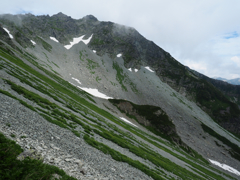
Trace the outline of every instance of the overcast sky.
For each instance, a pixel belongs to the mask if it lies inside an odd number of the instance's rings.
[[[183,64],[193,69],[210,77],[216,76],[231,79],[240,77],[240,0],[148,0],[70,0],[66,1],[62,0],[43,0],[39,1],[31,0],[11,0],[1,2],[0,14],[9,13],[14,14],[31,13],[37,15],[47,14],[52,15],[61,12],[75,19],[79,19],[86,15],[92,14],[101,21],[109,21],[133,27],[148,39],[154,42],[159,46],[171,54],[175,58]]]

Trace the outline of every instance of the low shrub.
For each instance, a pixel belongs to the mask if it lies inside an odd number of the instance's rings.
[[[4,135],[0,133],[0,179],[8,180],[19,179],[28,179],[35,180],[39,179],[44,180],[48,180],[52,179],[52,175],[57,174],[61,176],[60,180],[75,180],[75,178],[69,176],[62,170],[54,166],[53,166],[46,164],[42,164],[44,163],[42,161],[28,158],[26,158],[22,161],[16,159],[19,154],[23,151],[20,146],[15,143],[14,141],[7,139]]]

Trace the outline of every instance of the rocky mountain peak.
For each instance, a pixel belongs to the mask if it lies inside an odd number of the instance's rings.
[[[88,16],[84,16],[83,19],[95,21],[99,21],[98,20],[95,16],[91,15],[86,15]]]
[[[61,17],[59,18],[64,17],[71,17],[69,16],[68,16],[61,12],[58,13],[52,16],[55,17],[53,16],[57,17]]]

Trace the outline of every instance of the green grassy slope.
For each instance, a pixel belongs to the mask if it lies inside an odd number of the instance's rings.
[[[78,89],[54,74],[39,66],[34,56],[29,54],[23,54],[21,51],[15,50],[7,46],[0,46],[0,60],[1,70],[6,72],[12,78],[6,79],[1,79],[6,82],[6,87],[1,87],[0,92],[17,100],[25,106],[39,114],[48,121],[61,127],[73,132],[78,137],[84,137],[85,142],[110,156],[117,161],[125,162],[134,167],[142,171],[155,179],[171,179],[172,175],[176,176],[183,179],[224,179],[221,172],[209,166],[209,162],[198,156],[193,157],[180,149],[182,148],[176,147],[171,141],[167,142],[159,138],[154,137],[140,130],[120,121],[118,117],[100,108],[94,103],[94,99],[87,93]],[[155,167],[151,167],[132,159],[112,148],[94,139],[96,135],[110,141],[118,146],[129,150],[130,152],[144,160],[150,161]],[[146,144],[150,143],[155,148],[159,148],[175,158],[185,162],[190,168],[183,167],[171,161],[167,158],[156,152]],[[143,115],[150,119],[149,115],[141,111]],[[232,178],[225,173],[224,177]],[[11,90],[9,92],[5,91],[7,87]],[[135,136],[129,136],[130,132]],[[140,109],[136,104],[135,108]],[[15,91],[15,95],[10,93]],[[31,106],[28,102],[33,102]],[[124,128],[127,132],[120,129]],[[138,138],[142,139],[139,142]]]

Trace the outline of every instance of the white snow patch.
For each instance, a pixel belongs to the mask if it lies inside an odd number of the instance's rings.
[[[102,98],[105,99],[113,99],[113,98],[106,95],[100,92],[96,89],[88,88],[81,87],[74,84],[70,82],[69,83],[83,90],[96,97]],[[80,84],[81,84],[79,80],[78,82],[78,80],[74,78],[74,80],[75,80]]]
[[[132,69],[131,68],[127,69],[132,72]]]
[[[54,37],[50,37],[50,39],[58,43],[60,42]]]
[[[218,166],[225,170],[226,170],[239,176],[240,176],[240,172],[237,170],[225,164],[220,163],[217,161],[216,161],[209,159],[209,161],[213,164]]]
[[[10,33],[10,32],[7,28],[3,28],[8,34],[11,39],[13,39],[13,37]]]
[[[118,58],[122,56],[122,54],[117,54],[117,56]]]
[[[135,72],[138,72],[138,69],[134,69]]]
[[[94,53],[96,53],[96,50],[93,50]]]
[[[121,117],[119,118],[126,122],[136,127],[139,127],[129,121],[123,117]]]
[[[31,41],[33,45],[36,45],[36,41],[35,43],[33,40],[29,40]]]
[[[77,79],[73,77],[71,78],[76,81],[80,84],[82,83]],[[71,75],[71,74],[70,73],[70,75]]]
[[[77,44],[81,41],[82,41],[86,44],[87,44],[91,41],[93,34],[86,40],[83,40],[83,39],[85,35],[82,36],[77,38],[73,38],[73,41],[69,43],[71,44],[69,45],[63,46],[67,49],[70,49],[73,45]]]
[[[86,45],[91,41],[93,34],[86,40],[82,40]]]
[[[146,66],[148,67],[144,67],[151,72],[155,72],[149,68],[151,67]]]
[[[84,87],[76,86],[79,88],[83,90],[96,97],[102,98],[105,99],[114,99],[112,97],[108,97],[108,96],[98,91],[98,89],[86,88],[82,88]]]
[[[70,82],[69,82],[71,85],[76,86],[76,85]]]
[[[78,44],[81,40],[82,42],[82,40],[85,35],[82,36],[77,38],[73,38],[73,41],[69,43],[71,44],[69,45],[63,46],[67,49],[70,49],[73,45]]]

